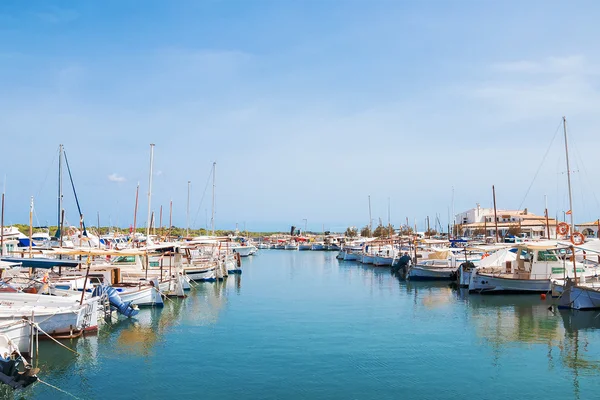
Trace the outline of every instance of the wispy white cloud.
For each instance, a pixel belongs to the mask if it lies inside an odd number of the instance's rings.
[[[600,73],[600,66],[591,64],[588,59],[581,55],[573,55],[561,57],[549,57],[539,60],[522,60],[503,62],[493,64],[491,68],[492,71],[512,73],[551,74],[596,74]]]
[[[55,7],[50,9],[42,12],[35,13],[36,17],[43,21],[47,23],[53,24],[57,24],[70,22],[78,19],[80,15],[77,11],[69,9],[63,9]]]
[[[510,120],[531,119],[537,117],[580,114],[597,110],[600,105],[600,93],[599,86],[600,66],[593,63],[583,56],[577,55],[564,57],[550,57],[540,60],[525,60],[493,64],[488,70],[488,75],[482,80],[473,84],[467,91],[468,96],[486,106],[489,111],[495,111],[505,119]]]
[[[126,181],[126,178],[116,173],[115,173],[108,175],[108,180],[112,182],[116,182],[121,183]]]

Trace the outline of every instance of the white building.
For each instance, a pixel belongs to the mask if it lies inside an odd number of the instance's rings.
[[[513,232],[520,232],[521,236],[532,238],[542,238],[548,236],[548,229],[550,234],[550,238],[555,238],[557,221],[552,218],[548,218],[529,213],[527,209],[521,210],[496,210],[497,221],[494,219],[494,208],[481,208],[478,203],[477,207],[456,215],[455,222],[461,230],[460,234],[468,236],[483,235],[492,237],[496,235],[496,224],[498,228],[498,236],[503,237],[507,236],[512,227]]]
[[[589,237],[600,237],[598,234],[600,225],[600,221],[596,219],[596,221],[579,224],[575,224],[575,226],[584,236]]]

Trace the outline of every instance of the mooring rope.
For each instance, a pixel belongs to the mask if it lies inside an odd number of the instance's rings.
[[[60,388],[49,383],[44,381],[38,377],[37,379],[38,381],[39,382],[52,388],[71,397],[75,399],[82,400],[84,400]]]
[[[76,351],[64,345],[50,335],[40,328],[38,324],[33,322],[32,323],[36,328],[36,329],[40,331],[44,334],[49,338],[62,347],[72,352],[77,355],[79,355],[80,354]]]

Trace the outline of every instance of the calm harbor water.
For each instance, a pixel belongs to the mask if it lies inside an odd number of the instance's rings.
[[[168,301],[163,310],[142,310],[138,318],[103,327],[98,334],[66,343],[80,353],[75,355],[50,343],[40,343],[40,378],[83,399],[129,399],[195,398],[216,399],[438,399],[575,398],[596,398],[600,389],[600,318],[596,312],[574,313],[552,312],[538,296],[472,296],[439,283],[405,283],[391,275],[388,268],[376,268],[335,260],[335,253],[262,250],[259,255],[243,260],[243,275],[231,277],[224,283],[203,283],[190,293],[188,299]],[[14,398],[72,398],[41,383]]]

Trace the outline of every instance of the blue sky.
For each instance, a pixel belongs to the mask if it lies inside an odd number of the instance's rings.
[[[454,207],[457,213],[478,204],[492,206],[491,186],[496,185],[499,208],[526,208],[542,214],[546,193],[551,216],[568,209],[562,136],[554,136],[563,115],[567,116],[570,135],[576,220],[591,220],[600,216],[597,157],[599,147],[600,65],[596,49],[600,28],[596,20],[600,6],[596,2],[518,1],[320,1],[59,1],[2,1],[0,9],[0,130],[3,139],[1,175],[6,184],[6,222],[28,222],[29,196],[35,196],[36,224],[56,221],[56,161],[58,145],[64,143],[87,223],[95,223],[99,211],[102,224],[132,224],[136,184],[140,183],[139,225],[146,223],[149,158],[149,143],[155,143],[153,208],[157,213],[173,199],[174,225],[186,225],[187,180],[192,181],[191,226],[204,227],[210,208],[210,191],[202,199],[213,160],[217,162],[216,228],[232,229],[236,222],[253,230],[284,229],[308,219],[309,230],[337,229],[368,224],[367,197],[371,196],[373,217],[386,220],[389,197],[393,224],[416,220],[421,228],[427,215],[447,223],[454,187]],[[75,225],[78,220],[71,191],[65,190],[67,220]]]

